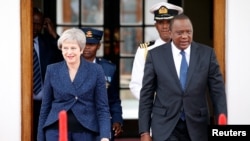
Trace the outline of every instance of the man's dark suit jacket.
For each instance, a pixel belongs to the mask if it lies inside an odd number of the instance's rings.
[[[57,44],[57,39],[55,39],[52,37],[48,35],[42,35],[42,34],[38,36],[39,50],[39,56],[41,69],[43,81],[44,79],[46,70],[47,66],[47,65],[58,62],[63,61],[63,57],[61,51],[58,49]]]
[[[44,96],[43,96],[41,109],[38,128],[38,141],[45,141],[44,128],[58,121],[58,115],[61,110],[72,111],[75,116],[82,126],[94,132],[100,133],[100,137],[110,138],[110,115],[108,103],[107,93],[105,83],[105,76],[103,70],[100,65],[88,62],[85,59],[81,58],[81,63],[78,70],[76,75],[74,81],[72,82],[69,76],[68,68],[65,61],[54,64],[49,65],[47,68],[44,85]]]
[[[186,122],[189,134],[192,141],[207,141],[208,137],[209,109],[207,103],[206,95],[207,87],[213,104],[215,116],[221,113],[227,114],[227,108],[224,84],[221,72],[214,52],[212,48],[192,41],[189,66],[185,92],[183,91],[177,74],[171,47],[171,41],[154,49],[149,51],[145,65],[143,81],[143,86],[140,93],[139,112],[139,132],[149,132],[151,125],[153,138],[154,141],[162,141],[168,139],[168,138],[174,129],[180,117],[181,112],[184,108],[186,118]],[[155,91],[156,93],[154,98]]]

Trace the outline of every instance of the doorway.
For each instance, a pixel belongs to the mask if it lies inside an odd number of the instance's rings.
[[[148,10],[145,10],[145,0],[135,1],[143,5],[141,12],[136,12],[138,17],[142,16],[140,24],[120,24],[120,16],[121,8],[120,2],[122,1],[103,0],[104,9],[109,9],[104,11],[104,17],[110,17],[110,19],[104,21],[102,26],[105,32],[107,31],[106,40],[109,42],[104,42],[103,57],[105,57],[116,63],[119,67],[120,71],[119,83],[120,89],[120,97],[126,99],[134,99],[130,96],[127,84],[129,81],[129,74],[130,72],[123,68],[121,65],[127,64],[131,64],[133,60],[133,55],[135,52],[136,44],[149,40],[149,38],[145,36],[147,28],[151,28],[154,26],[145,23],[145,14]],[[197,36],[194,37],[196,41],[205,43],[214,47],[222,70],[223,76],[225,76],[225,64],[224,60],[225,56],[224,54],[225,50],[225,0],[218,1],[214,0],[212,3],[206,4],[210,0],[201,3],[194,0],[184,2],[180,0],[181,5],[183,6],[186,14],[192,18],[194,26]],[[22,52],[21,59],[22,66],[21,70],[22,84],[21,83],[22,104],[21,108],[22,114],[22,141],[31,141],[32,131],[31,127],[32,113],[32,93],[31,95],[32,71],[31,61],[32,55],[32,35],[31,17],[32,0],[21,0],[20,6],[21,8],[21,54]],[[56,22],[56,1],[47,0],[43,0],[44,12],[51,16]],[[133,28],[137,31],[140,30],[140,35],[133,34],[135,39],[139,36],[138,40],[127,44],[132,44],[133,49],[126,49],[125,41],[127,36],[122,34],[129,31],[128,35],[134,33]],[[132,120],[132,123],[127,123],[128,128],[135,126],[136,119],[124,119],[128,121]],[[127,137],[137,136],[137,131],[131,131],[127,130],[131,133]],[[199,16],[202,15],[207,15],[209,12],[211,16]],[[200,19],[200,17],[205,17],[209,19]],[[125,7],[122,11],[126,13]],[[210,11],[208,12],[202,8],[204,8]],[[113,16],[111,13],[115,14],[117,16]],[[30,18],[26,16],[30,14]],[[204,12],[201,15],[200,11]],[[128,38],[127,41],[132,40]],[[203,20],[206,23],[202,23]],[[76,25],[80,27],[82,25]]]

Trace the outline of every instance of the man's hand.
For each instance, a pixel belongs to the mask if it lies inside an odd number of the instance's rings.
[[[50,35],[56,39],[57,37],[57,33],[55,29],[54,25],[51,20],[50,18],[45,18],[44,21],[44,27],[43,25],[44,30],[46,30]]]
[[[116,137],[121,135],[123,131],[122,126],[120,123],[116,122],[117,123],[113,123],[112,128],[112,129],[114,132],[114,136]]]
[[[141,135],[140,141],[152,141],[152,139],[149,133],[147,132],[143,133]]]

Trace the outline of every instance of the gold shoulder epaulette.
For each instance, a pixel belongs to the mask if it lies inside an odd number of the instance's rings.
[[[144,58],[146,59],[147,54],[148,50],[148,47],[154,44],[156,42],[154,41],[149,41],[151,42],[141,43],[139,46],[140,48],[145,49],[144,52]]]
[[[156,42],[154,41],[148,41],[150,42],[140,43],[139,47],[142,48],[146,48],[154,44]]]

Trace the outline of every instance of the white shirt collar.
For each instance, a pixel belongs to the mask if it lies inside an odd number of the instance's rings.
[[[173,42],[172,40],[171,44],[172,50],[173,55],[180,55],[181,50],[177,48]],[[191,47],[190,46],[192,45],[190,45],[184,50],[186,54],[187,59],[188,58],[191,56],[190,55]],[[189,59],[188,59],[188,60],[189,60]]]
[[[33,40],[35,44],[38,44],[38,36],[36,36]]]
[[[93,61],[93,63],[96,63],[96,57]]]

